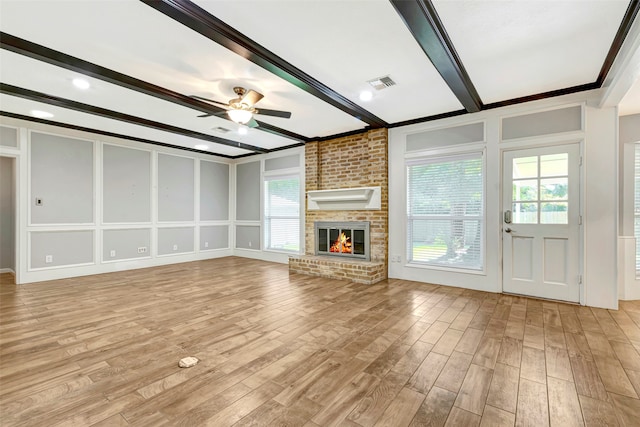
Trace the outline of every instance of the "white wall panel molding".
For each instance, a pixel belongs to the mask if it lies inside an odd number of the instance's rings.
[[[93,135],[88,133],[6,118],[0,118],[0,124],[18,127],[19,139],[18,148],[2,148],[3,153],[11,151],[11,155],[16,158],[16,169],[18,184],[17,211],[18,225],[16,283],[25,283],[140,268],[228,256],[233,254],[229,241],[231,234],[229,230],[222,246],[200,250],[199,239],[200,226],[225,226],[231,228],[231,221],[198,221],[200,187],[199,160],[210,162],[228,164],[230,169],[233,165],[229,160],[197,153],[185,155],[185,151],[163,147],[153,147],[140,143]],[[29,208],[31,197],[29,138],[33,132],[63,137],[72,140],[86,141],[92,144],[93,153],[90,159],[92,173],[91,204],[92,208],[91,223],[47,223],[27,224]],[[142,222],[126,221],[108,223],[104,221],[104,146],[129,149],[150,153],[149,190],[150,219]],[[190,159],[193,163],[193,207],[194,217],[188,221],[158,222],[157,178],[159,154]],[[47,263],[29,266],[32,256],[42,257],[38,250],[31,245],[32,236],[54,236],[58,234],[89,232],[93,239],[88,249],[91,258],[90,262],[65,261],[65,265],[55,265],[59,257],[54,256],[50,267]],[[179,250],[177,254],[169,253],[158,256],[158,230],[189,228],[191,244],[187,251]],[[149,243],[145,242],[148,251],[138,257],[138,242],[117,242],[124,246],[112,247],[105,238],[105,233],[132,232],[145,229],[149,234]],[[116,209],[128,209],[128,204],[124,203]],[[52,171],[51,178],[56,179]],[[113,249],[116,255],[111,257]],[[230,200],[225,204],[230,207]],[[226,196],[231,197],[228,190]]]

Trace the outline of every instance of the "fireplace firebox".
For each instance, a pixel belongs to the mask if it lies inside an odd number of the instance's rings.
[[[322,255],[358,259],[370,261],[370,253],[369,222],[355,222],[351,221],[343,222],[336,222],[318,221],[314,223],[315,225],[315,255]]]

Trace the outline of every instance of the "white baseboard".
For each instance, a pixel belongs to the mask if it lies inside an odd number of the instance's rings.
[[[230,248],[225,250],[205,251],[167,257],[161,257],[115,262],[100,263],[91,265],[63,268],[54,268],[47,270],[30,271],[21,275],[21,284],[90,275],[122,271],[139,269],[202,260],[219,258],[233,255],[233,251]]]
[[[289,256],[296,254],[290,254],[274,252],[252,250],[236,249],[232,252],[234,256],[242,257],[260,260],[277,263],[288,264]]]
[[[632,236],[618,236],[618,296],[620,300],[636,300],[640,299],[640,279],[636,277],[635,255],[636,249],[636,239]]]
[[[13,269],[9,268],[0,268],[0,273],[9,273],[15,276],[15,271]]]

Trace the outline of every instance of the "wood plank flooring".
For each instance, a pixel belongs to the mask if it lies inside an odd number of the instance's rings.
[[[373,285],[288,274],[288,266],[231,257],[221,259],[16,286],[9,275],[0,275],[0,425],[5,426],[431,426],[640,426],[640,301],[622,302],[618,312],[392,279]],[[179,358],[195,355],[201,363],[190,369],[178,368]]]

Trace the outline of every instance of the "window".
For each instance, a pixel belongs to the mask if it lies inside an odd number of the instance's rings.
[[[300,180],[298,174],[288,176],[281,176],[265,177],[265,196],[264,211],[265,249],[295,252],[299,252],[300,248]]]
[[[513,186],[513,204],[512,208],[514,224],[568,224],[568,184],[569,180],[568,153],[560,153],[547,155],[513,158],[513,174],[512,178]]]
[[[635,143],[635,184],[634,191],[635,189],[634,198],[634,231],[636,242],[636,272],[640,274],[640,143]]]
[[[484,253],[484,190],[482,153],[426,158],[407,162],[407,205],[408,259],[409,263],[456,268],[482,270]]]

